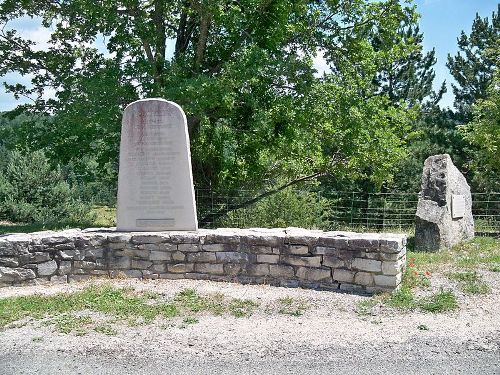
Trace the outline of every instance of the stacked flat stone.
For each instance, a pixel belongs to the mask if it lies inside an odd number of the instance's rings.
[[[326,232],[296,228],[276,229],[227,229],[169,232],[118,232],[108,229],[67,230],[60,232],[43,232],[9,235],[0,238],[0,286],[35,282],[39,280],[62,282],[84,280],[94,276],[116,277],[121,276],[149,279],[204,279],[209,280],[364,292],[371,293],[382,290],[393,290],[400,284],[406,261],[406,236],[397,234],[360,234],[352,232]]]

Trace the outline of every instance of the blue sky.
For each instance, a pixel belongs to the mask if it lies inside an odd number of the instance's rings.
[[[437,63],[435,67],[436,73],[435,88],[439,87],[442,81],[447,80],[448,92],[440,103],[442,107],[453,106],[453,96],[450,84],[453,80],[446,67],[448,53],[454,55],[457,50],[457,38],[462,30],[470,34],[472,22],[477,12],[482,17],[490,17],[493,11],[497,9],[498,0],[414,0],[421,17],[420,22],[421,30],[424,34],[424,50],[436,49]],[[45,47],[50,31],[42,28],[39,21],[26,18],[9,23],[9,26],[21,32],[23,36],[38,42],[40,50]],[[11,110],[26,100],[16,101],[11,94],[6,93],[2,86],[0,90],[0,111]],[[22,77],[16,74],[10,74],[0,79],[2,81],[28,83],[30,77]],[[50,97],[53,93],[47,92]]]
[[[436,51],[437,63],[435,66],[436,76],[434,84],[435,88],[439,87],[442,81],[446,80],[448,89],[441,103],[442,107],[452,107],[453,103],[453,96],[451,86],[453,79],[449,73],[446,64],[448,54],[454,55],[457,51],[457,38],[463,29],[468,34],[470,33],[473,20],[477,12],[482,17],[491,17],[492,12],[497,10],[498,0],[416,0],[417,10],[421,14],[420,25],[421,30],[424,34],[424,48],[429,51],[434,47]]]

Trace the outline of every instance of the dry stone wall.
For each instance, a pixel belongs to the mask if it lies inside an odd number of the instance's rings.
[[[396,234],[361,234],[350,232],[327,232],[306,230],[297,228],[281,229],[230,229],[200,230],[193,232],[118,232],[108,229],[67,230],[60,232],[41,232],[0,236],[0,285],[4,286],[43,281],[64,282],[84,280],[97,276],[118,277],[122,276],[149,279],[199,279],[351,291],[372,293],[381,290],[393,290],[400,284],[406,261],[406,236]]]

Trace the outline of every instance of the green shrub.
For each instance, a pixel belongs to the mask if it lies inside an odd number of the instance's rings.
[[[23,154],[17,151],[5,152],[5,161],[0,166],[0,217],[16,222],[32,223],[36,222],[45,224],[57,222],[80,223],[87,223],[92,219],[90,215],[90,208],[75,197],[75,192],[64,179],[59,167],[53,168],[42,151],[37,151],[27,154]]]
[[[95,157],[86,155],[76,161],[72,161],[65,165],[62,170],[66,180],[70,185],[77,195],[82,201],[94,204],[112,206],[116,205],[117,183],[117,166],[110,162],[103,166],[99,165]]]
[[[291,226],[314,229],[328,229],[330,226],[329,218],[330,210],[330,204],[328,199],[321,197],[318,193],[306,190],[296,190],[289,188],[265,198],[250,207],[234,211],[227,214],[221,221],[216,224],[220,227],[256,227],[279,228],[287,227]]]

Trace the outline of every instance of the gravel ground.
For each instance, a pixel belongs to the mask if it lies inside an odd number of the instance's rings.
[[[114,285],[161,293],[169,297],[186,288],[193,288],[200,294],[221,293],[228,297],[255,300],[260,306],[250,317],[240,318],[202,314],[196,324],[181,326],[175,319],[169,324],[159,321],[149,325],[134,327],[120,325],[116,336],[108,336],[92,331],[85,336],[57,333],[52,326],[43,325],[38,321],[28,321],[0,332],[0,374],[99,374],[138,374],[161,373],[188,374],[328,374],[341,372],[345,374],[390,374],[394,373],[423,374],[457,373],[474,374],[500,374],[500,274],[483,271],[484,280],[491,286],[491,293],[481,296],[467,296],[457,292],[461,309],[448,313],[401,312],[384,306],[376,306],[367,314],[360,314],[358,303],[369,297],[332,292],[187,280],[172,280],[150,281],[124,280],[113,281]],[[13,295],[46,294],[82,289],[89,283],[0,288],[0,298]],[[278,313],[276,308],[279,298],[289,297],[307,304],[308,308],[302,316],[291,316]],[[433,287],[456,287],[445,278],[432,275]]]

